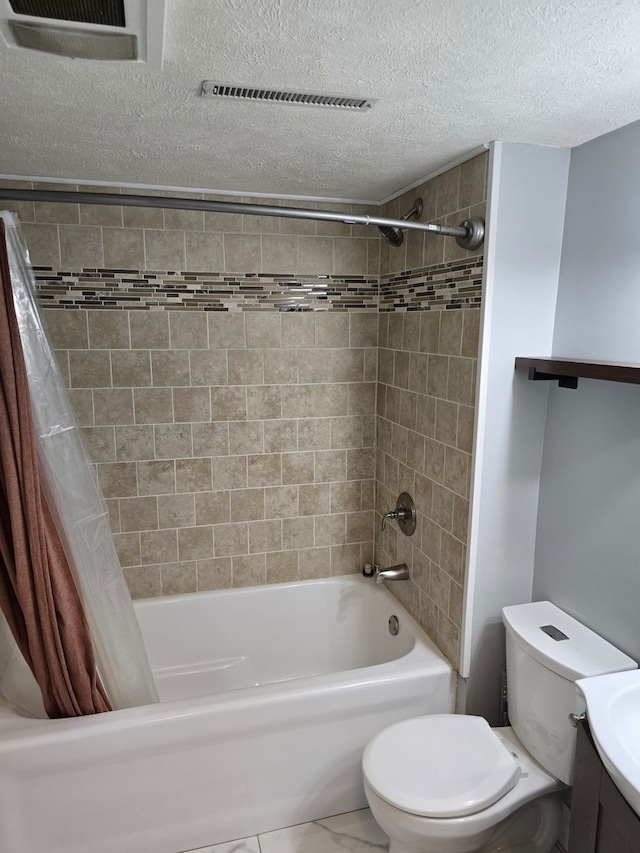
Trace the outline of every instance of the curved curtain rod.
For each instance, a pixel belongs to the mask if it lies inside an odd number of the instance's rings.
[[[137,207],[211,211],[225,213],[273,216],[341,222],[348,225],[371,225],[430,232],[444,236],[452,236],[467,242],[474,237],[474,226],[469,224],[480,220],[467,220],[459,226],[448,226],[367,215],[344,213],[303,208],[274,206],[210,200],[104,193],[14,189],[0,188],[0,200],[113,205]]]

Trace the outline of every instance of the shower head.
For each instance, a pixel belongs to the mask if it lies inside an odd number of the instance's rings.
[[[404,237],[403,231],[399,228],[388,226],[378,226],[380,234],[385,240],[395,247],[399,247],[403,243]],[[421,198],[417,198],[414,203],[413,207],[402,217],[402,221],[414,218],[419,220],[422,213],[423,207],[423,203]]]
[[[400,246],[403,242],[404,237],[401,229],[390,226],[378,226],[380,234],[383,238],[393,246],[396,247]]]

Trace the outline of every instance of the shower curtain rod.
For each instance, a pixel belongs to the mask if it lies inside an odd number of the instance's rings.
[[[349,225],[371,225],[423,231],[456,238],[459,245],[467,249],[475,249],[482,243],[484,236],[484,222],[480,219],[467,219],[459,226],[448,226],[367,215],[342,213],[333,211],[209,200],[105,193],[14,189],[0,188],[0,200],[113,205],[137,207],[211,211],[224,213],[272,216],[340,222]]]

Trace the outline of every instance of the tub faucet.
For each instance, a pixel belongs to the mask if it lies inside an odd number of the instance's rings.
[[[378,563],[375,566],[375,575],[374,575],[376,584],[386,581],[406,580],[410,577],[408,568],[406,563],[401,563],[381,571]]]

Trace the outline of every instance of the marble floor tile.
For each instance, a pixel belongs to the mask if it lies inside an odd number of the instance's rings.
[[[260,835],[259,840],[261,853],[343,853],[348,850],[352,853],[381,853],[389,850],[389,840],[376,823],[369,810],[365,809],[312,822]]]
[[[260,848],[257,836],[248,838],[241,839],[191,851],[187,851],[187,853],[260,853]]]

